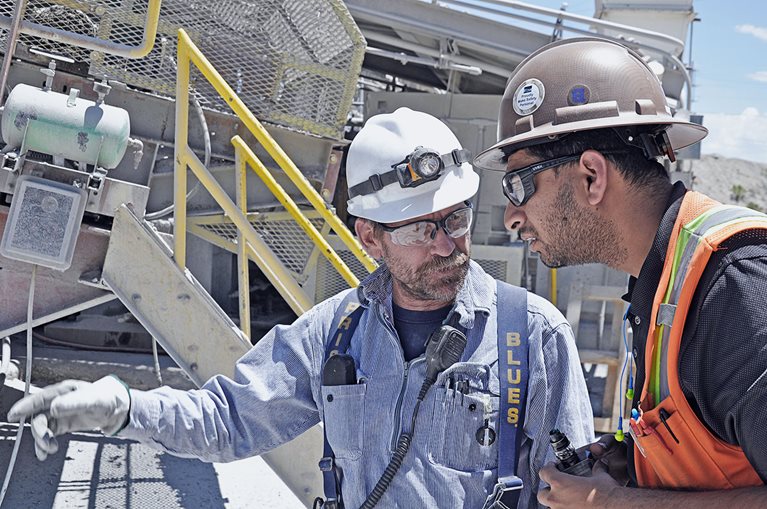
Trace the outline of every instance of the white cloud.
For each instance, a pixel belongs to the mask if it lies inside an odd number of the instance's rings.
[[[743,33],[752,35],[759,39],[767,42],[767,28],[763,27],[754,26],[754,25],[747,24],[745,25],[736,25],[736,31]]]
[[[704,124],[709,130],[709,135],[703,140],[701,149],[704,154],[717,154],[727,157],[732,157],[756,162],[767,163],[767,138],[764,133],[767,133],[767,115],[760,113],[756,108],[748,107],[739,115],[712,113],[704,115]]]
[[[767,83],[767,71],[758,71],[756,72],[748,75],[749,78],[753,80]]]

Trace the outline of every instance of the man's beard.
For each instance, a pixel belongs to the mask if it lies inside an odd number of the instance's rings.
[[[427,301],[449,302],[455,299],[459,289],[463,286],[469,267],[469,255],[456,249],[447,257],[436,256],[414,269],[403,263],[400,263],[397,257],[393,257],[385,245],[383,259],[392,275],[403,291],[416,299]]]
[[[564,183],[548,215],[542,222],[547,233],[547,243],[541,242],[540,259],[546,266],[554,268],[592,263],[601,263],[616,268],[627,258],[628,254],[625,244],[613,221],[601,217],[577,204],[571,183]],[[535,233],[532,227],[528,232]]]

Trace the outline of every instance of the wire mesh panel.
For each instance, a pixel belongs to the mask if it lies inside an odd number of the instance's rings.
[[[285,267],[294,277],[299,284],[303,284],[306,279],[306,264],[315,247],[312,241],[298,224],[285,212],[250,214],[249,221],[264,242]],[[231,243],[233,253],[237,242],[237,227],[229,218],[221,217],[216,222],[210,216],[201,221],[197,218],[191,217],[189,221],[208,233],[215,235]],[[323,218],[307,212],[308,219],[316,229],[321,229],[324,222]]]
[[[162,0],[157,41],[147,57],[133,60],[21,34],[19,44],[65,55],[89,65],[89,74],[116,80],[163,95],[174,96],[175,90],[176,30],[183,28],[226,81],[259,119],[322,136],[339,139],[350,108],[365,49],[365,40],[341,0]],[[29,0],[24,20],[34,23],[130,46],[139,46],[143,40],[148,0]],[[203,106],[228,112],[229,108],[202,76],[193,72],[191,78]],[[13,11],[15,0],[0,0],[0,15],[10,17]]]

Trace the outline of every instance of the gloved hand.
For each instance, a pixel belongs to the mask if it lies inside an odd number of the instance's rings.
[[[115,434],[127,425],[129,419],[130,395],[128,387],[117,376],[107,376],[93,383],[75,380],[70,380],[55,384],[22,399],[12,406],[8,414],[8,421],[19,422],[25,418],[31,418],[31,428],[35,443],[36,456],[41,462],[58,450],[58,443],[55,437],[73,431],[83,431],[97,428],[109,436]]]

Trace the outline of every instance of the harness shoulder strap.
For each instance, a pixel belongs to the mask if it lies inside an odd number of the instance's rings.
[[[349,292],[339,304],[331,324],[332,335],[327,342],[325,350],[324,361],[334,355],[346,353],[350,345],[353,335],[365,308],[361,307],[356,289]],[[325,497],[324,501],[320,498],[315,499],[314,508],[320,507],[324,509],[340,509],[344,507],[341,495],[340,476],[335,464],[335,456],[327,438],[327,433],[323,425],[323,436],[324,440],[323,456],[318,464],[323,475],[323,486]]]
[[[357,289],[354,289],[346,295],[337,308],[330,330],[335,331],[326,345],[324,360],[326,360],[332,355],[340,353],[344,353],[348,350],[352,337],[364,310],[360,303]]]
[[[501,281],[497,281],[497,326],[500,391],[498,438],[498,481],[485,506],[494,509],[515,509],[518,505],[523,482],[517,474],[517,468],[522,440],[524,436],[522,429],[524,423],[528,377],[528,331],[527,290]]]

